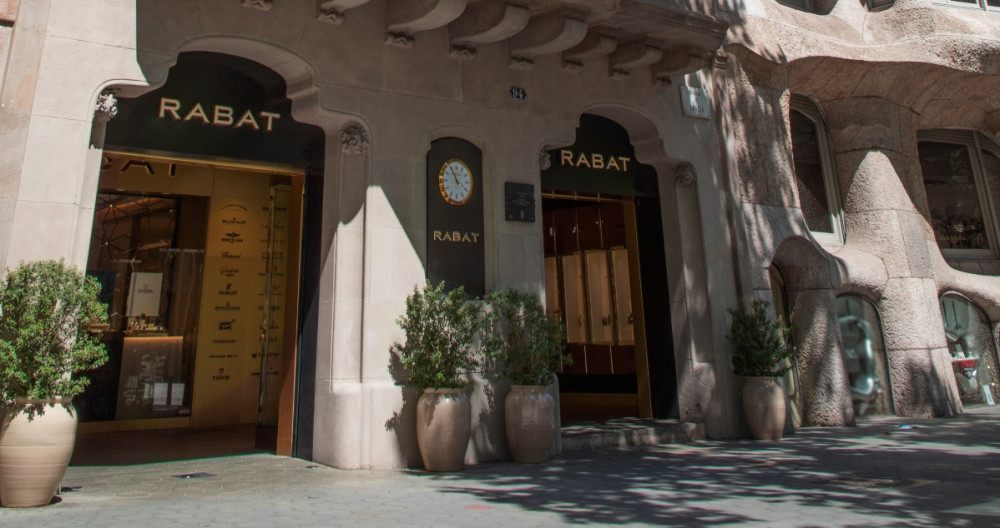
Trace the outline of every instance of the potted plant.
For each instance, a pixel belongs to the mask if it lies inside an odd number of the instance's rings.
[[[753,437],[762,440],[780,440],[785,421],[785,393],[777,379],[782,376],[791,368],[787,361],[792,355],[794,350],[790,343],[789,329],[782,327],[768,316],[768,303],[761,300],[753,300],[750,311],[730,310],[732,321],[731,332],[726,336],[733,344],[732,364],[734,374],[744,377],[742,392],[744,414]]]
[[[415,288],[407,298],[405,314],[396,321],[405,332],[405,344],[395,343],[391,349],[398,355],[401,366],[409,375],[409,384],[425,389],[417,402],[417,441],[425,469],[432,471],[457,471],[462,469],[471,431],[471,407],[467,390],[469,383],[463,375],[478,365],[470,349],[480,327],[479,308],[469,298],[461,286],[446,292],[444,281],[433,287],[428,281],[422,291]]]
[[[542,463],[549,459],[555,427],[555,402],[547,387],[553,382],[556,372],[572,358],[564,354],[565,329],[560,322],[550,319],[534,295],[513,289],[491,292],[485,299],[488,308],[485,318],[485,330],[484,347],[487,357],[493,361],[498,374],[511,380],[513,384],[505,399],[505,425],[508,442],[514,461],[524,463]]]
[[[89,381],[86,377],[74,377],[73,373],[94,368],[104,363],[107,355],[98,333],[91,333],[92,324],[96,329],[106,321],[106,308],[98,300],[100,286],[97,280],[64,263],[50,260],[20,264],[16,269],[8,271],[0,286],[0,462],[0,503],[5,507],[28,507],[49,504],[69,464],[75,439],[77,417],[71,403],[73,397],[83,391]]]

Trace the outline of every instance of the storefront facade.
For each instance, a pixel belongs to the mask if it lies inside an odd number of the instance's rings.
[[[4,1],[3,146],[0,254],[9,267],[21,260],[64,257],[101,279],[112,316],[106,336],[112,360],[79,404],[85,431],[256,425],[259,440],[276,451],[344,468],[419,466],[414,430],[416,389],[389,366],[405,296],[428,278],[462,284],[475,295],[508,286],[535,292],[567,325],[572,364],[559,377],[560,408],[566,418],[641,416],[692,422],[709,438],[744,434],[736,380],[729,365],[728,310],[753,297],[765,297],[792,327],[799,353],[787,381],[793,425],[847,424],[868,414],[941,415],[961,412],[963,402],[986,404],[996,365],[997,237],[990,189],[999,104],[995,95],[945,104],[932,96],[938,81],[962,82],[969,93],[995,94],[996,65],[965,66],[925,56],[926,84],[902,90],[915,66],[842,51],[861,5],[816,14],[765,0],[740,8],[638,1],[234,1]],[[473,372],[473,431],[467,462],[508,458],[501,415],[482,376]],[[970,188],[981,207],[961,221],[964,197],[923,190],[931,172]],[[874,18],[923,9],[952,21],[951,12],[916,1],[900,4]],[[874,62],[889,73],[862,83]],[[946,164],[966,152],[967,170]],[[825,44],[803,44],[812,33],[825,35]]]

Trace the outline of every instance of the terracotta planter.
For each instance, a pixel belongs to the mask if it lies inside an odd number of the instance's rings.
[[[753,437],[760,440],[780,440],[783,432],[786,414],[786,399],[784,391],[775,378],[767,377],[746,377],[744,381],[742,391],[744,413],[749,428]]]
[[[417,403],[417,441],[425,469],[429,471],[446,472],[462,470],[471,432],[471,407],[467,391],[463,389],[425,389]]]
[[[18,404],[0,419],[0,504],[5,507],[33,507],[49,504],[56,493],[69,464],[73,449],[77,426],[77,415],[71,404],[52,401],[46,402],[44,415],[37,414],[30,422],[24,410],[25,400],[18,400]]]
[[[513,385],[505,398],[505,423],[507,439],[513,460],[520,463],[543,463],[549,460],[555,427],[555,400],[544,386]]]

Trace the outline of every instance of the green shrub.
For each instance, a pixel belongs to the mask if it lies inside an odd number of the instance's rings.
[[[107,320],[106,307],[97,300],[101,285],[92,277],[88,277],[74,267],[67,266],[62,260],[55,260],[22,263],[13,270],[9,270],[0,286],[0,399],[6,405],[11,405],[16,397],[43,400],[60,397],[68,400],[83,391],[89,381],[86,377],[72,377],[73,373],[95,368],[107,361],[107,354],[99,334],[90,332],[92,324],[101,325]],[[34,415],[39,409],[28,409],[30,417]]]
[[[747,377],[781,377],[791,368],[784,361],[791,357],[794,351],[790,338],[790,330],[771,320],[768,315],[768,303],[761,300],[753,300],[749,314],[742,310],[730,310],[732,317],[731,332],[726,336],[733,344],[732,366],[734,374]]]
[[[565,329],[560,322],[550,319],[534,295],[513,289],[506,289],[490,293],[485,299],[489,309],[485,317],[485,329],[484,348],[488,357],[495,361],[497,373],[518,385],[548,385],[563,364],[570,364],[571,356],[562,354],[565,348]]]
[[[406,300],[406,312],[396,321],[405,332],[405,344],[395,343],[391,349],[398,357],[403,368],[409,375],[409,384],[424,388],[460,388],[469,384],[461,375],[479,365],[470,352],[473,342],[480,329],[480,311],[478,306],[472,302],[461,286],[446,293],[444,281],[435,287],[428,281],[421,292],[416,287]]]

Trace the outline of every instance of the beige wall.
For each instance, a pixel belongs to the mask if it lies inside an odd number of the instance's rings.
[[[241,7],[239,2],[194,1],[51,0],[51,7],[35,14],[48,17],[43,38],[32,43],[38,61],[34,101],[23,110],[23,160],[5,170],[12,213],[8,220],[7,264],[22,259],[65,256],[80,264],[86,260],[101,144],[101,124],[92,132],[95,99],[102,90],[111,89],[125,98],[163,82],[170,65],[181,51],[213,51],[244,56],[272,68],[286,79],[296,120],[322,126],[327,138],[322,239],[322,247],[314,452],[315,460],[345,468],[401,466],[418,463],[410,409],[387,369],[390,345],[403,337],[395,323],[406,295],[424,276],[424,158],[433,139],[457,135],[483,148],[486,190],[487,288],[510,286],[539,291],[544,287],[541,225],[504,222],[502,198],[504,181],[539,183],[539,154],[543,149],[572,143],[579,114],[591,111],[617,120],[630,131],[639,161],[653,165],[660,175],[674,334],[682,417],[704,423],[711,436],[731,436],[738,433],[728,361],[725,310],[736,302],[729,220],[719,205],[728,201],[714,120],[681,115],[680,84],[716,90],[717,75],[710,70],[655,83],[649,67],[612,79],[606,57],[585,60],[583,69],[564,69],[559,54],[537,56],[532,69],[511,68],[507,42],[480,45],[473,61],[450,57],[448,27],[417,32],[410,47],[386,45],[386,3],[374,0],[351,10],[339,25],[317,20],[313,2],[277,2],[268,10]],[[474,396],[474,431],[467,458],[471,462],[507,457],[499,414],[486,412],[482,383],[477,380]],[[342,149],[341,133],[361,133],[362,149]],[[529,96],[523,102],[509,97],[509,86],[523,87]],[[393,428],[394,415],[404,419]]]

